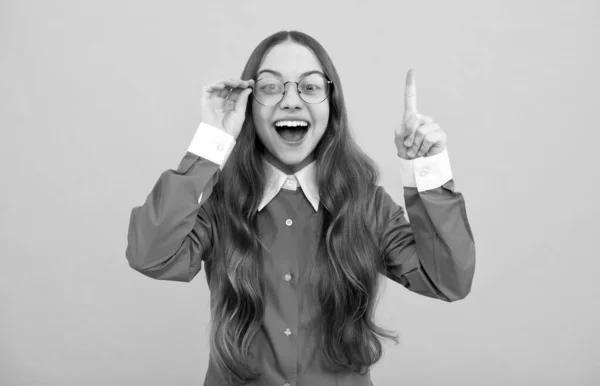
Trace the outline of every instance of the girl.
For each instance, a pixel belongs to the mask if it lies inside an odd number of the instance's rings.
[[[126,255],[131,267],[149,277],[164,280],[191,281],[204,266],[211,297],[210,359],[204,385],[371,385],[369,368],[382,357],[381,337],[398,341],[396,336],[374,324],[373,318],[379,273],[415,292],[449,302],[464,298],[470,291],[475,265],[475,249],[462,194],[455,192],[445,145],[447,136],[430,118],[417,113],[413,72],[408,73],[404,120],[395,134],[407,210],[413,223],[409,224],[403,208],[397,205],[377,182],[379,176],[373,163],[351,138],[339,75],[323,46],[302,32],[280,32],[263,40],[252,53],[239,79],[227,79],[205,86],[201,103],[202,122],[177,170],[164,171],[143,205],[132,209]]]

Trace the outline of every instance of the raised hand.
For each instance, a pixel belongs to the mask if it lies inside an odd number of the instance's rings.
[[[245,116],[247,101],[254,85],[254,80],[243,80],[230,78],[214,82],[204,87],[201,99],[200,108],[201,117],[202,121],[213,126],[224,130],[235,138],[239,135]]]
[[[446,133],[434,122],[432,118],[418,113],[417,108],[417,99],[415,73],[412,69],[407,72],[405,95],[405,110],[402,124],[395,130],[395,143],[398,151],[397,155],[404,159],[412,159],[423,156],[427,157],[432,156],[441,152],[445,149],[447,138]]]

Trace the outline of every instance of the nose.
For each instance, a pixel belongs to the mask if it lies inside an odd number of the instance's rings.
[[[297,84],[291,81],[284,84],[284,94],[282,99],[280,102],[280,108],[298,109],[303,107],[304,102],[300,97],[297,88]]]

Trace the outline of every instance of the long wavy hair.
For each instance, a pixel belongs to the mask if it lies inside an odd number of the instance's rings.
[[[281,31],[266,38],[254,49],[241,75],[242,79],[255,79],[263,58],[273,46],[289,40],[307,47],[316,55],[327,78],[333,81],[333,90],[328,98],[330,113],[327,128],[315,151],[318,187],[323,211],[322,223],[316,261],[309,275],[308,288],[323,310],[317,324],[323,352],[323,365],[334,371],[355,371],[363,374],[382,357],[382,345],[379,338],[388,338],[398,343],[397,336],[377,326],[373,320],[378,288],[378,273],[384,273],[385,268],[376,238],[364,215],[377,183],[379,175],[373,161],[360,150],[351,135],[339,76],[329,56],[321,44],[311,37],[298,31]],[[247,383],[261,376],[251,365],[250,355],[251,343],[261,327],[264,315],[262,245],[257,229],[257,214],[266,179],[262,164],[263,145],[257,136],[253,120],[250,96],[247,107],[245,120],[235,146],[218,178],[211,197],[211,209],[217,221],[212,254],[205,264],[211,295],[210,357],[219,372],[231,382]]]

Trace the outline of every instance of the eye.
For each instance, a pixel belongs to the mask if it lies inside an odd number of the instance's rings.
[[[301,91],[308,94],[314,94],[320,92],[323,88],[317,83],[305,83],[301,85]]]
[[[276,80],[272,79],[264,79],[257,82],[258,90],[264,93],[270,94],[277,93],[281,92],[282,88],[282,87],[281,83]]]
[[[326,84],[324,78],[318,74],[311,74],[302,80],[300,84],[300,89],[302,93],[309,94],[319,94],[324,92]]]

